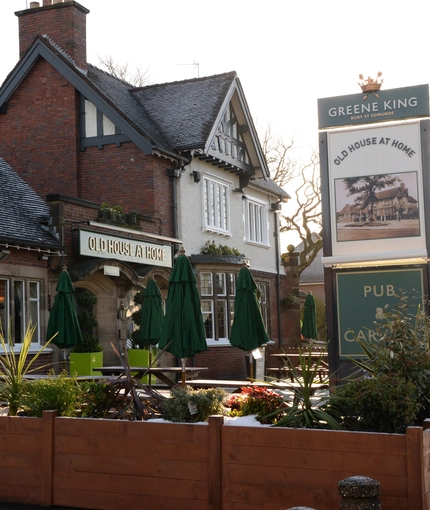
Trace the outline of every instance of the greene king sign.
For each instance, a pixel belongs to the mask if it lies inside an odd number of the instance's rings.
[[[363,93],[322,99],[318,99],[318,109],[319,129],[342,126],[363,124],[429,116],[429,88],[427,84],[418,86],[378,91],[377,94],[370,93],[365,101]]]

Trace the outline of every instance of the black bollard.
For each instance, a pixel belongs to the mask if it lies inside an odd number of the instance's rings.
[[[381,504],[378,498],[380,491],[380,486],[379,482],[368,477],[364,476],[353,476],[342,480],[338,484],[338,491],[342,498],[339,505],[339,510],[381,510],[382,508]]]

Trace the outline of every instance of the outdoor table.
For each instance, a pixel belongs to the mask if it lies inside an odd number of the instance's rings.
[[[301,355],[307,361],[309,354],[314,364],[320,359],[320,365],[317,370],[321,383],[324,376],[328,374],[328,365],[326,360],[328,352],[320,350],[312,351],[311,352],[304,350],[302,354],[296,353],[277,353],[271,354],[271,357],[279,359],[280,361],[289,359],[296,370],[300,371],[298,364]],[[291,372],[291,367],[287,364],[283,364],[277,367],[270,367],[266,368],[266,372],[278,372],[278,379],[280,379],[283,372],[286,372],[293,381],[293,375]]]
[[[233,393],[240,392],[242,387],[260,387],[282,389],[288,389],[292,388],[292,385],[287,383],[271,383],[262,381],[248,380],[222,380],[200,379],[195,379],[191,380],[186,380],[186,385],[196,388],[224,388],[233,390]]]
[[[166,374],[172,374],[181,375],[182,371],[182,367],[141,367],[131,366],[130,370],[136,378],[140,378],[146,375],[153,375],[169,387],[175,386],[176,382],[169,378]],[[104,375],[108,375],[125,376],[125,368],[121,366],[106,366],[102,367],[94,368],[95,371],[99,371]],[[206,367],[185,367],[185,372],[188,377],[197,377],[200,372],[209,369]]]

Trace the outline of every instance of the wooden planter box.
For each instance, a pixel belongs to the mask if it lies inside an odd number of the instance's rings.
[[[2,472],[1,501],[24,504],[110,510],[121,508],[153,508],[159,510],[279,510],[295,506],[306,506],[320,510],[332,510],[339,508],[338,481],[354,475],[368,476],[380,482],[380,501],[384,510],[421,510],[429,508],[430,477],[428,469],[430,457],[430,432],[419,427],[409,427],[405,435],[377,433],[347,432],[225,425],[221,416],[211,417],[208,425],[92,419],[63,418],[48,410],[42,418],[0,417],[0,444]]]

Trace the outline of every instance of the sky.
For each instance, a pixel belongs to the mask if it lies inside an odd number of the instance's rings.
[[[141,0],[81,0],[81,4],[91,12],[87,15],[87,61],[100,67],[100,58],[111,56],[115,62],[148,72],[149,83],[161,83],[236,71],[240,80],[254,121],[260,134],[270,125],[273,134],[287,140],[295,139],[296,158],[305,160],[310,151],[318,145],[317,99],[361,92],[358,74],[375,78],[382,71],[383,89],[389,89],[430,83],[430,45],[428,41],[428,21],[430,17],[430,1],[413,0],[400,4],[387,0],[377,0],[365,3],[354,0],[266,0],[260,3],[247,0],[219,0],[212,2],[201,0],[160,0],[156,2]],[[28,8],[31,0],[0,0],[0,18],[2,22],[0,33],[0,84],[18,61],[18,20],[14,12]]]

